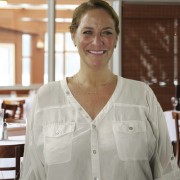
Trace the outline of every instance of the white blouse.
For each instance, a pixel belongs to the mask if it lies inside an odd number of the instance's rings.
[[[21,180],[180,180],[180,173],[177,167],[175,158],[174,158],[163,112],[153,92],[145,83],[118,77],[118,82],[115,90],[109,101],[98,115],[93,121],[86,111],[81,106],[73,96],[68,88],[66,80],[59,82],[53,82],[45,85],[39,89],[34,104],[28,123],[28,128],[26,138],[26,142],[23,166],[21,174]]]

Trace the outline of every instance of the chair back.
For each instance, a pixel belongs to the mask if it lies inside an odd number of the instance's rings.
[[[180,167],[180,112],[172,112],[173,120],[174,118],[175,122],[176,135],[175,150],[175,154],[177,161],[177,162]]]
[[[22,122],[21,120],[23,119],[24,113],[24,108],[25,100],[15,101],[4,100],[1,105],[1,108],[4,109],[5,113],[4,111],[5,115],[5,121],[8,122],[18,122],[18,121]]]
[[[19,180],[20,176],[20,167],[21,157],[23,157],[24,149],[24,144],[17,144],[15,145],[1,145],[0,148],[0,158],[15,158],[15,166],[0,167],[0,171],[6,171],[6,172],[14,170],[15,172],[15,176],[14,178],[10,178],[6,179],[3,178],[3,180]],[[0,180],[2,180],[1,178]]]
[[[16,113],[18,106],[14,104],[7,104],[3,102],[1,106],[2,109],[4,109],[5,118],[15,118]]]

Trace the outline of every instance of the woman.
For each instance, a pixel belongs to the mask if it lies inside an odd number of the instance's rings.
[[[22,175],[21,180],[156,180],[177,180],[179,177],[176,163],[173,157],[172,149],[167,130],[162,110],[151,89],[145,84],[141,82],[130,80],[114,75],[110,70],[108,65],[118,39],[119,29],[119,23],[118,18],[112,7],[105,2],[100,0],[91,0],[82,4],[75,10],[70,28],[72,39],[79,52],[80,58],[80,71],[72,77],[69,77],[60,82],[52,82],[40,88],[37,94],[28,124],[25,153],[24,158]]]

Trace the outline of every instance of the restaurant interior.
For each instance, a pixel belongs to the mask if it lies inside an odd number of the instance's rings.
[[[32,107],[32,103],[37,91],[41,85],[45,84],[51,81],[58,81],[77,72],[80,66],[79,58],[77,50],[72,42],[69,31],[69,27],[74,9],[85,0],[0,0],[0,96],[1,110],[4,109],[3,116],[6,120],[7,132],[4,137],[4,141],[0,141],[0,154],[5,151],[1,147],[19,145],[25,144],[26,123],[28,119],[28,115]],[[119,15],[120,21],[120,34],[117,46],[109,66],[114,73],[123,77],[142,81],[148,84],[153,90],[164,112],[170,137],[174,148],[174,152],[180,167],[179,123],[180,117],[180,24],[180,4],[179,0],[106,0],[112,5]],[[15,171],[19,171],[19,168],[9,174],[0,169],[0,178],[5,178],[6,174],[13,176]],[[0,155],[0,167],[5,166],[12,162],[1,160],[4,157]],[[20,146],[18,151],[22,152],[24,147]],[[19,177],[18,172],[15,176]],[[0,110],[0,119],[2,113]]]

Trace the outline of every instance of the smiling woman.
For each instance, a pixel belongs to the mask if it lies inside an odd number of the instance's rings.
[[[78,29],[74,32],[72,34],[72,38],[74,43],[77,47],[81,58],[81,64],[82,68],[87,65],[90,67],[99,68],[103,68],[103,65],[108,66],[109,59],[111,58],[114,48],[116,45],[118,36],[115,29],[115,25],[113,20],[112,19],[107,13],[105,10],[97,9],[93,10],[91,10],[84,15],[81,19],[81,23],[78,25]]]
[[[114,74],[108,65],[111,60],[118,39],[119,31],[119,18],[112,7],[105,0],[90,0],[83,3],[75,9],[70,29],[72,41],[77,48],[80,58],[80,68],[78,72],[71,76],[59,81],[49,83],[43,86],[38,90],[30,116],[28,120],[28,127],[26,139],[26,144],[22,175],[21,180],[34,180],[120,180],[178,180],[180,176],[180,172],[175,161],[170,140],[168,134],[165,118],[162,110],[151,88],[143,82],[127,79]]]

